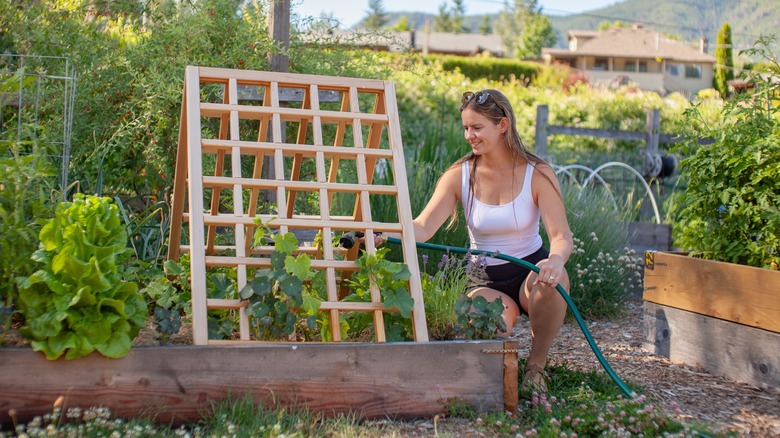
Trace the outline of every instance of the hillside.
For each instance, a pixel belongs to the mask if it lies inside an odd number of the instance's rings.
[[[677,36],[686,41],[693,41],[705,36],[709,43],[709,52],[714,53],[714,46],[718,32],[726,21],[731,25],[733,42],[735,47],[734,53],[751,46],[760,35],[776,35],[780,26],[780,3],[776,0],[700,0],[696,2],[681,2],[677,0],[657,0],[650,2],[643,0],[627,0],[608,7],[595,10],[588,13],[563,17],[555,16],[551,17],[561,45],[565,40],[566,32],[571,29],[596,29],[601,22],[608,21],[641,22],[647,26]]]
[[[601,22],[622,21],[628,23],[642,22],[645,26],[679,37],[681,40],[693,43],[703,36],[708,39],[708,52],[713,54],[717,33],[726,21],[731,25],[735,56],[739,50],[750,47],[760,35],[780,37],[780,0],[699,0],[695,2],[683,2],[679,0],[657,0],[650,2],[643,0],[624,0],[611,6],[593,10],[586,13],[565,16],[551,15],[552,22],[558,36],[558,47],[566,47],[566,35],[569,30],[596,30]],[[435,15],[416,12],[387,13],[391,25],[395,23],[402,15],[406,16],[412,26],[419,30],[424,28],[426,19],[433,22]],[[484,16],[479,14],[465,17],[465,25],[477,33]],[[498,14],[490,16],[492,23],[497,19]],[[780,45],[780,41],[776,41],[776,47]]]

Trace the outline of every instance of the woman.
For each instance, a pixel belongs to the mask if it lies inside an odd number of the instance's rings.
[[[517,131],[515,116],[507,98],[500,91],[490,90],[464,93],[460,110],[465,137],[473,150],[452,165],[441,177],[427,206],[414,221],[415,240],[426,242],[456,210],[457,203],[461,203],[466,218],[472,248],[491,252],[495,251],[525,260],[539,267],[539,274],[503,260],[488,258],[486,272],[489,281],[470,292],[470,296],[482,296],[491,302],[500,297],[505,307],[502,316],[510,333],[521,311],[529,316],[532,334],[532,342],[523,381],[523,388],[547,392],[544,371],[549,349],[563,322],[567,307],[565,301],[555,289],[559,283],[568,290],[569,278],[564,266],[573,248],[573,240],[566,218],[564,204],[555,173],[549,165],[526,149]],[[551,244],[549,249],[543,248],[539,228],[540,218],[543,222]]]

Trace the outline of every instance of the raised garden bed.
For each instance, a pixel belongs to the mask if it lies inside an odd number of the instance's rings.
[[[729,263],[698,259],[682,254],[649,252],[646,257],[644,303],[644,346],[646,350],[675,362],[698,366],[716,374],[764,388],[780,388],[780,312],[780,272]]]
[[[29,421],[32,417],[50,412],[58,399],[67,407],[106,406],[118,417],[135,418],[146,415],[161,423],[182,423],[199,420],[209,410],[212,402],[249,393],[258,401],[271,400],[325,414],[353,413],[363,418],[387,417],[404,418],[430,416],[443,412],[448,401],[465,402],[481,410],[516,410],[518,403],[518,373],[517,340],[403,343],[262,344],[223,346],[134,347],[125,358],[114,360],[95,354],[80,359],[51,361],[29,348],[0,348],[0,424],[10,425],[9,410],[14,408],[17,422]]]

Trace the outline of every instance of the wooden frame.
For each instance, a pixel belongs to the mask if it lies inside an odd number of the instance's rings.
[[[233,309],[239,312],[239,335],[242,342],[250,341],[249,323],[244,311],[245,302],[236,297],[216,300],[206,295],[206,271],[215,266],[236,267],[238,291],[247,284],[247,267],[270,266],[270,247],[251,243],[256,218],[282,233],[292,230],[317,230],[323,237],[322,248],[301,248],[313,258],[311,267],[326,271],[327,297],[320,308],[329,312],[332,340],[340,341],[339,313],[353,311],[372,312],[376,341],[385,342],[383,315],[385,310],[378,287],[372,287],[370,303],[346,303],[339,300],[338,280],[356,270],[355,251],[344,254],[333,247],[333,232],[362,231],[368,236],[376,232],[393,232],[401,235],[404,262],[412,273],[408,288],[414,301],[412,319],[415,341],[423,342],[428,340],[401,138],[393,83],[376,80],[209,68],[189,66],[186,70],[173,198],[169,258],[176,260],[183,251],[191,253],[193,336],[196,346],[219,343],[208,339],[207,316],[208,309]],[[395,198],[399,219],[396,224],[373,221],[370,201],[375,195]],[[331,214],[331,202],[338,194],[349,194],[355,198],[353,215],[338,217]],[[295,207],[297,195],[303,191],[315,195],[319,205],[319,215],[297,214]],[[240,101],[238,90],[253,87],[262,90],[263,98],[260,105]],[[303,100],[298,107],[283,104],[279,96],[287,89],[303,91]],[[319,98],[321,91],[338,93],[341,98],[338,107],[322,109]],[[352,164],[357,181],[338,181],[339,166]],[[375,171],[392,171],[394,185],[373,184]],[[302,180],[301,169],[305,159],[314,159],[314,179]],[[230,245],[216,245],[216,236],[226,228],[234,237]],[[233,212],[220,211],[222,190],[229,191]],[[276,200],[279,210],[274,213],[262,210],[263,200]],[[298,125],[295,141],[288,141],[286,124]],[[182,244],[182,223],[188,223],[188,245]],[[254,162],[251,175],[241,174],[247,160]],[[334,135],[326,141],[324,125],[331,125]],[[375,251],[373,240],[367,239],[365,246],[369,253]],[[290,175],[285,175],[285,160],[293,162]],[[246,138],[246,131],[254,132],[254,138]],[[210,202],[206,206],[204,200],[210,190]],[[214,162],[212,175],[206,165]],[[350,142],[344,140],[350,130]]]
[[[729,263],[700,259],[681,254],[649,251],[646,255],[643,328],[644,334],[643,349],[676,362],[699,366],[713,373],[763,388],[780,388],[780,312],[780,301],[777,296],[780,289],[780,272]]]
[[[428,417],[445,412],[446,404],[452,401],[464,402],[482,411],[506,410],[515,413],[518,408],[518,369],[517,340],[488,340],[415,343],[343,343],[317,344],[311,343],[219,346],[137,347],[119,361],[95,354],[75,360],[47,360],[43,355],[28,348],[3,348],[0,352],[0,421],[4,430],[15,422],[29,422],[34,416],[51,413],[57,400],[62,408],[104,406],[121,418],[148,418],[160,424],[195,423],[209,413],[213,402],[250,394],[254,400],[267,406],[276,403],[325,415],[354,414],[361,418],[411,418]],[[10,413],[12,408],[15,412],[13,422]]]

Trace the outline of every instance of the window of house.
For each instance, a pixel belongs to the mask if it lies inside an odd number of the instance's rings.
[[[606,58],[596,58],[595,61],[593,69],[596,70],[607,70],[608,68],[608,62]]]
[[[685,65],[685,77],[688,78],[701,78],[702,76],[702,70],[701,65],[695,64]]]
[[[667,65],[666,63],[666,73],[672,76],[679,76],[680,74],[680,66],[681,65],[668,63]]]
[[[637,71],[637,66],[635,61],[626,61],[624,67],[624,71],[630,72],[634,72]]]
[[[648,68],[647,63],[646,61],[639,61],[638,64],[638,71],[641,72],[648,72]]]

